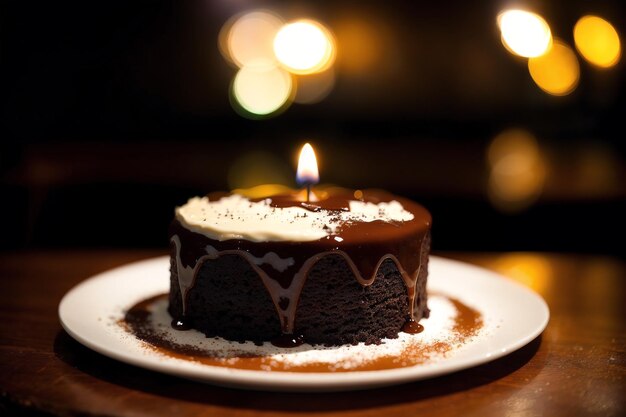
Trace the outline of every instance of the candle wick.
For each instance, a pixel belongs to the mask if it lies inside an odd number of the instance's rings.
[[[309,203],[310,201],[310,193],[311,185],[309,184],[308,183],[306,187],[307,189],[306,198],[306,202]]]

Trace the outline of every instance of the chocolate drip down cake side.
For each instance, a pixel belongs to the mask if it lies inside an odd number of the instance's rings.
[[[171,259],[171,288],[169,296],[169,311],[173,318],[172,326],[181,330],[195,328],[210,337],[217,336],[236,341],[271,342],[278,346],[295,346],[301,343],[333,345],[380,342],[383,338],[396,338],[401,331],[416,333],[420,331],[419,319],[428,317],[426,286],[430,240],[431,216],[425,208],[409,200],[381,191],[368,190],[354,192],[343,189],[333,189],[312,195],[311,201],[305,203],[302,193],[294,192],[256,200],[237,194],[224,194],[190,199],[188,203],[178,208],[170,229]]]

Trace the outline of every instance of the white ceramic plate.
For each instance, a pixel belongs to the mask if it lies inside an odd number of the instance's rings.
[[[59,316],[64,329],[75,339],[84,345],[106,356],[137,366],[185,378],[226,386],[267,390],[300,391],[331,391],[373,388],[438,376],[492,361],[526,345],[543,331],[549,321],[549,310],[544,300],[530,289],[490,271],[457,261],[431,256],[429,266],[428,291],[455,298],[481,312],[485,324],[484,329],[470,341],[448,355],[419,365],[389,370],[328,373],[273,372],[245,370],[212,366],[165,356],[145,347],[143,343],[114,323],[124,315],[125,310],[141,300],[169,291],[169,257],[161,257],[133,263],[99,274],[79,284],[66,294],[59,305]],[[438,326],[432,316],[425,322],[427,329]],[[432,314],[436,316],[435,306],[431,305]]]

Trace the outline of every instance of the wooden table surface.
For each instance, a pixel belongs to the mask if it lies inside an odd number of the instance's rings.
[[[544,334],[518,351],[491,363],[442,377],[371,391],[317,394],[272,393],[234,390],[196,383],[126,365],[91,351],[73,340],[61,328],[57,315],[58,302],[71,287],[91,275],[128,262],[162,254],[154,251],[67,251],[0,254],[0,415],[9,415],[204,416],[296,415],[357,416],[450,416],[454,415],[499,416],[575,416],[580,415],[615,416],[626,415],[626,354],[626,265],[613,257],[520,253],[494,254],[442,254],[498,271],[531,287],[545,298],[551,308],[551,320]]]

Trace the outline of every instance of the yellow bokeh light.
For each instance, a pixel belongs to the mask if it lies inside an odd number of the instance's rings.
[[[335,46],[333,37],[327,29],[319,23],[311,20],[301,20],[285,25],[279,30],[274,39],[274,53],[279,62],[289,71],[298,74],[308,74],[322,71],[328,68],[333,63],[335,55]]]
[[[549,259],[543,256],[523,253],[513,253],[500,256],[493,261],[488,265],[490,268],[523,284],[544,295],[548,290],[549,292],[554,276],[554,269]]]
[[[224,25],[219,37],[219,44],[224,56],[240,68],[245,66],[265,68],[277,65],[273,50],[273,42],[277,32],[285,24],[278,16],[268,11],[259,10],[236,16]]]
[[[495,167],[502,159],[512,154],[524,155],[526,159],[536,160],[539,156],[540,152],[538,142],[534,135],[526,130],[517,128],[513,128],[504,131],[497,135],[492,141],[488,148],[487,155],[488,161],[491,168]]]
[[[329,30],[318,22],[306,19],[302,19],[286,25],[281,17],[269,10],[255,10],[241,13],[231,18],[223,25],[218,38],[218,45],[224,58],[239,67],[231,86],[231,104],[243,116],[256,119],[284,110],[293,102],[307,104],[319,102],[328,95],[334,86],[335,74],[331,67],[335,58],[335,41]],[[300,81],[302,85],[302,90],[294,88]]]
[[[276,67],[267,69],[263,68],[245,67],[238,71],[235,77],[232,87],[232,93],[234,98],[241,107],[248,112],[254,115],[267,115],[275,112],[291,102],[293,85],[291,75],[285,71]]]
[[[288,190],[287,186],[293,184],[293,171],[288,162],[269,152],[255,150],[244,153],[235,160],[229,168],[227,178],[230,189],[237,189],[240,194],[252,197],[259,197],[266,195],[274,194]],[[250,189],[246,192],[243,192],[239,189]]]
[[[293,192],[293,188],[285,186],[281,184],[262,184],[248,188],[236,188],[231,191],[236,194],[242,195],[250,199],[263,198],[271,197],[275,195],[289,193]]]
[[[488,195],[493,205],[503,211],[510,212],[520,211],[530,205],[541,195],[547,172],[543,156],[534,136],[525,130],[519,129],[512,129],[503,132],[494,139],[489,147],[487,156],[490,167],[490,174],[488,184]]]
[[[370,19],[352,17],[352,18],[340,21],[334,28],[338,45],[341,45],[341,54],[337,59],[341,72],[352,76],[366,74],[371,77],[372,70],[381,71],[381,65],[389,63],[385,59],[385,54],[389,55],[390,51],[389,44],[394,44],[388,28],[382,25],[382,22],[377,22]]]
[[[524,155],[513,154],[505,157],[500,160],[493,169],[489,181],[489,195],[495,206],[505,211],[518,211],[527,207],[535,201],[541,192],[544,180],[545,173],[542,165],[525,157]]]
[[[578,20],[574,28],[574,38],[576,47],[582,56],[589,62],[597,66],[604,68],[612,67],[619,61],[621,54],[621,47],[619,35],[613,26],[607,21],[599,17],[587,15]]]
[[[552,42],[552,37],[550,28],[548,24],[542,17],[535,13],[521,10],[508,10],[499,14],[497,20],[501,31],[502,41],[505,47],[511,52],[517,55],[528,58],[541,56],[548,51]]]
[[[578,84],[580,73],[579,63],[574,52],[568,45],[561,41],[555,40],[549,51],[544,55],[534,58],[528,59],[528,67],[531,77],[540,88],[551,95],[562,96],[569,94],[575,89]]]

